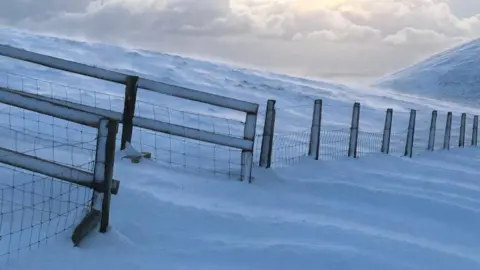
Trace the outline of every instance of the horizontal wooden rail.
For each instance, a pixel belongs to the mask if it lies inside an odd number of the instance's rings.
[[[215,133],[182,126],[141,117],[133,117],[133,125],[137,127],[143,128],[162,133],[173,135],[215,144],[226,146],[249,151],[253,151],[253,140],[243,139]],[[54,105],[67,107],[90,114],[108,118],[122,123],[123,119],[123,115],[122,113],[89,106],[67,101],[24,92],[17,90],[1,87],[0,88],[0,92],[10,93],[19,96],[29,97],[36,100],[40,100]]]
[[[99,192],[104,192],[103,183],[95,184],[94,181],[94,174],[86,171],[52,162],[47,160],[14,151],[0,147],[0,163],[6,164],[12,166],[58,179],[93,189]],[[113,180],[112,186],[111,190],[112,194],[117,194],[119,187],[119,181]]]

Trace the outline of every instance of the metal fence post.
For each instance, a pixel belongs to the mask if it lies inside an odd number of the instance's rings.
[[[309,156],[315,158],[315,160],[319,160],[320,146],[321,127],[322,111],[322,99],[317,99],[319,100],[315,100],[312,121],[310,138],[309,151]]]
[[[389,153],[390,144],[391,136],[391,131],[393,116],[393,109],[389,108],[388,110],[387,108],[386,115],[384,129],[382,143],[381,152],[387,154]]]
[[[359,104],[358,102],[354,104],[353,109],[351,126],[350,131],[350,136],[349,145],[348,156],[351,157],[353,156],[355,159],[357,156],[357,151],[358,139],[359,129],[360,109],[360,102]]]
[[[253,153],[254,147],[250,150],[242,150],[241,157],[241,181],[247,181],[251,182],[252,178],[253,158]],[[244,131],[244,139],[254,141],[255,137],[256,126],[257,118],[257,114],[247,113]]]
[[[448,112],[447,114],[446,129],[445,128],[444,143],[443,148],[449,150],[450,148],[451,129],[452,125],[452,112]]]
[[[466,113],[462,113],[461,118],[460,136],[459,137],[459,147],[463,147],[465,146],[465,142],[466,126],[467,115]]]
[[[139,77],[135,76],[128,76],[127,78],[125,91],[124,104],[123,118],[122,125],[121,150],[125,150],[127,142],[131,143],[132,136],[133,130],[133,119],[135,111],[135,107],[137,95],[137,84]]]
[[[471,142],[472,146],[477,146],[478,136],[478,125],[479,119],[478,115],[475,115],[474,118],[473,123],[472,136],[472,140]]]
[[[271,167],[271,160],[273,148],[274,129],[275,125],[275,119],[276,113],[275,108],[276,100],[268,100],[266,110],[264,128],[262,139],[260,158],[259,165],[260,167],[269,168]]]
[[[432,113],[430,128],[428,144],[428,146],[427,150],[430,151],[434,151],[435,143],[436,129],[436,125],[438,112],[435,109]]]
[[[415,132],[416,114],[416,110],[412,109],[410,115],[409,126],[408,128],[407,139],[405,147],[405,151],[404,155],[410,157],[414,156],[413,155],[413,151],[414,137]]]

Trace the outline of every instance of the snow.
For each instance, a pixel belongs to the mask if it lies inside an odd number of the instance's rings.
[[[78,249],[71,247],[65,236],[43,248],[28,253],[28,259],[11,263],[10,269],[100,269],[106,267],[113,269],[362,269],[478,269],[480,262],[478,241],[480,218],[478,211],[480,190],[477,167],[480,157],[480,149],[458,149],[453,151],[432,153],[413,159],[376,155],[356,160],[346,159],[335,162],[320,163],[309,161],[295,167],[266,172],[257,170],[255,182],[250,185],[210,178],[145,162],[133,164],[126,160],[117,162],[116,175],[123,179],[121,194],[113,198],[112,229],[107,235],[94,234]]]
[[[434,55],[409,67],[393,73],[378,80],[374,85],[378,87],[388,88],[407,93],[419,94],[444,99],[470,100],[476,102],[480,97],[480,92],[476,89],[479,83],[478,68],[480,61],[479,55],[480,49],[480,39],[476,39],[469,42]]]
[[[135,164],[124,158],[125,154],[143,152],[133,138],[133,148],[117,154],[114,178],[121,181],[120,192],[112,198],[111,229],[107,234],[93,233],[78,249],[71,246],[69,230],[39,247],[12,258],[0,267],[7,270],[110,269],[336,269],[479,269],[480,261],[478,239],[480,192],[479,174],[480,148],[456,149],[426,153],[421,143],[413,159],[372,153],[366,143],[360,143],[360,159],[340,157],[335,161],[316,161],[293,155],[299,161],[295,166],[279,167],[272,170],[254,169],[254,181],[249,184],[186,166],[172,167],[165,163],[147,159]],[[417,109],[417,134],[420,139],[428,138],[428,127],[432,109],[439,110],[437,145],[441,145],[446,111],[453,111],[456,126],[461,112],[468,113],[470,125],[473,114],[479,114],[480,110],[471,104],[382,89],[335,84],[228,66],[163,54],[92,43],[85,43],[40,36],[7,29],[0,29],[0,44],[7,44],[92,65],[138,74],[147,78],[261,104],[257,133],[261,130],[266,101],[271,98],[277,100],[276,132],[283,135],[277,138],[277,143],[302,143],[303,135],[308,136],[314,99],[323,98],[324,109],[322,117],[323,153],[346,153],[348,134],[353,103],[361,102],[359,139],[368,141],[381,139],[386,108],[393,108],[392,152],[402,152],[410,109]],[[5,58],[0,58],[0,85],[53,96],[119,112],[123,106],[123,87]],[[182,100],[141,90],[139,94],[140,107],[136,115],[213,131],[227,135],[242,136],[245,114]],[[170,163],[187,158],[182,152],[193,147],[187,143],[173,140],[163,140],[157,145],[157,138],[139,130],[133,134],[148,144],[165,147]],[[16,128],[37,134],[44,140],[50,138],[46,131],[67,124],[63,122],[26,121],[24,116]],[[227,160],[228,164],[211,159],[218,149],[202,144],[197,157],[185,159],[185,164],[207,163],[219,170],[235,161]],[[54,133],[54,140],[79,141],[85,145],[72,152],[85,159],[94,142],[87,140],[82,129],[76,133]],[[0,113],[0,126],[5,137],[15,121]],[[10,181],[7,174],[1,172],[3,181]],[[455,126],[451,134],[458,134],[459,127]],[[233,152],[235,158],[240,159],[240,152]],[[291,151],[286,151],[283,156],[290,158]],[[221,156],[233,154],[227,149]]]

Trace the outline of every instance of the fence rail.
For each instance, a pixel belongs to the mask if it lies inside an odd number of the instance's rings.
[[[361,108],[360,103],[353,104],[350,128],[330,128],[323,125],[322,121],[326,120],[322,112],[323,108],[323,101],[315,99],[311,125],[309,130],[290,133],[275,132],[276,113],[275,100],[268,100],[263,134],[258,134],[257,143],[262,145],[255,147],[260,153],[256,154],[259,167],[266,168],[285,166],[307,157],[319,160],[330,160],[345,157],[360,157],[370,153],[380,153],[412,157],[422,152],[443,149],[447,150],[456,147],[477,146],[478,140],[478,116],[469,117],[465,112],[458,117],[454,117],[452,112],[448,112],[444,115],[435,110],[429,115],[419,115],[417,110],[412,109],[408,114],[403,112],[399,113],[390,108],[386,110],[383,129],[364,130],[361,120]]]

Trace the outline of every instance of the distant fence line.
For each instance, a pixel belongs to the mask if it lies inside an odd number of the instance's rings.
[[[444,122],[439,121],[439,112],[434,110],[428,115],[428,119],[419,119],[415,109],[410,110],[407,121],[398,121],[401,127],[399,132],[394,132],[392,126],[395,121],[394,110],[390,108],[386,109],[382,130],[376,131],[363,131],[361,124],[361,105],[357,102],[353,105],[350,124],[349,128],[331,128],[322,126],[323,114],[323,101],[319,98],[313,103],[313,112],[311,124],[308,130],[290,133],[275,132],[277,116],[276,100],[268,100],[265,115],[265,122],[262,134],[257,135],[257,155],[256,163],[260,167],[264,168],[281,167],[289,164],[294,160],[298,160],[304,157],[309,157],[315,160],[331,160],[346,156],[356,158],[371,153],[397,154],[403,156],[410,157],[421,152],[442,149],[448,150],[453,147],[478,146],[478,115],[474,115],[471,125],[467,125],[467,113],[462,113],[458,121],[454,121],[453,112],[447,112]]]

